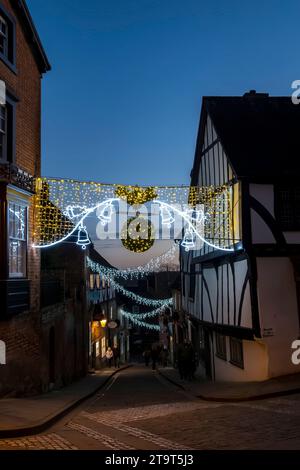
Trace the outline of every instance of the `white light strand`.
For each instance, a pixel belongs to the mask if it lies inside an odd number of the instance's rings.
[[[134,324],[140,327],[146,328],[152,330],[160,331],[160,327],[159,325],[151,324],[141,321],[135,318],[132,314],[121,309],[120,310],[121,315],[128,319]]]
[[[167,252],[159,256],[160,257],[150,259],[148,263],[143,266],[139,266],[135,268],[117,269],[104,266],[98,263],[97,264],[101,273],[107,276],[116,277],[121,277],[125,279],[125,280],[143,277],[148,275],[161,269],[161,265],[165,264],[169,261],[174,258],[177,250],[177,244],[174,244]]]
[[[128,290],[118,283],[111,277],[103,273],[98,263],[93,262],[88,256],[87,259],[87,265],[92,271],[102,275],[106,280],[110,282],[111,286],[124,295],[130,298],[138,303],[143,305],[157,307],[164,306],[168,306],[172,304],[172,298],[165,299],[159,300],[155,300],[140,296]]]
[[[124,314],[132,315],[134,318],[139,319],[144,319],[156,316],[164,312],[164,310],[168,307],[166,306],[165,305],[158,308],[148,312],[142,313],[133,313],[123,310],[122,311],[126,313]]]

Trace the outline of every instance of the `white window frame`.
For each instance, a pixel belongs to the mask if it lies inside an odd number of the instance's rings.
[[[7,237],[8,265],[8,275],[10,279],[26,279],[28,271],[28,240],[29,226],[28,228],[29,222],[29,206],[28,201],[13,195],[8,194],[7,203]],[[26,223],[24,240],[20,238],[14,237],[10,237],[10,207],[11,203],[17,205],[25,209]],[[24,265],[25,267],[24,272],[14,272],[16,273],[11,272],[11,268],[10,247],[11,240],[19,241],[25,244],[25,258]]]

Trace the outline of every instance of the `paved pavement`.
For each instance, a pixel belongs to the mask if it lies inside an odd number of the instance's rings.
[[[154,450],[213,449],[300,449],[300,394],[285,397],[238,403],[215,403],[197,399],[191,394],[179,389],[163,378],[156,372],[141,366],[135,366],[116,374],[105,387],[46,431],[37,435],[11,439],[0,439],[0,449],[71,449],[131,450],[136,449]]]
[[[190,381],[180,379],[178,371],[172,367],[159,367],[158,370],[160,374],[174,384],[191,393],[196,397],[209,401],[226,402],[234,402],[254,400],[266,398],[271,398],[296,394],[300,394],[300,374],[293,374],[274,378],[269,380],[258,382],[220,382],[208,381],[198,377],[194,380]]]
[[[32,397],[22,398],[14,398],[0,399],[0,438],[5,437],[13,437],[35,433],[44,429],[54,422],[57,418],[77,405],[82,401],[91,396],[101,387],[105,384],[116,371],[114,368],[107,368],[86,377],[62,389],[45,394]],[[124,366],[121,369],[125,368],[129,366]]]

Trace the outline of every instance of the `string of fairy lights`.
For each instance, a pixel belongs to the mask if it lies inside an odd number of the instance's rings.
[[[101,265],[93,261],[88,257],[86,259],[87,267],[91,269],[92,272],[97,273],[102,275],[106,281],[109,281],[111,286],[117,291],[126,296],[137,303],[150,307],[164,307],[172,304],[172,298],[157,300],[147,298],[134,293],[134,292],[130,291],[120,284],[115,281],[114,278],[109,275],[103,273],[101,269]]]
[[[133,314],[122,309],[120,309],[120,312],[122,316],[126,318],[131,322],[137,326],[143,328],[147,328],[145,329],[160,331],[160,326],[157,324],[150,323],[139,320],[136,315]]]
[[[172,247],[165,253],[155,258],[151,258],[145,265],[138,266],[135,268],[118,269],[110,267],[105,266],[99,263],[94,263],[97,267],[97,273],[101,274],[109,278],[115,277],[124,279],[125,280],[130,280],[142,278],[150,274],[151,273],[156,272],[162,269],[166,266],[168,266],[168,270],[170,270],[168,263],[173,260],[175,256],[178,251],[178,245],[174,243]]]

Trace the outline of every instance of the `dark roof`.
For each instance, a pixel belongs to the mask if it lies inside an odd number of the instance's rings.
[[[14,7],[19,14],[24,26],[27,31],[29,40],[31,43],[37,59],[41,72],[44,73],[52,69],[51,67],[37,31],[30,13],[25,0],[11,0],[11,2]]]
[[[251,179],[264,179],[271,180],[279,177],[300,175],[300,105],[293,104],[290,97],[271,97],[265,93],[258,93],[252,91],[240,97],[203,97],[203,101],[193,175],[196,179],[199,168],[201,153],[201,143],[203,136],[203,129],[207,113],[210,115],[221,143],[237,177],[245,177]]]

